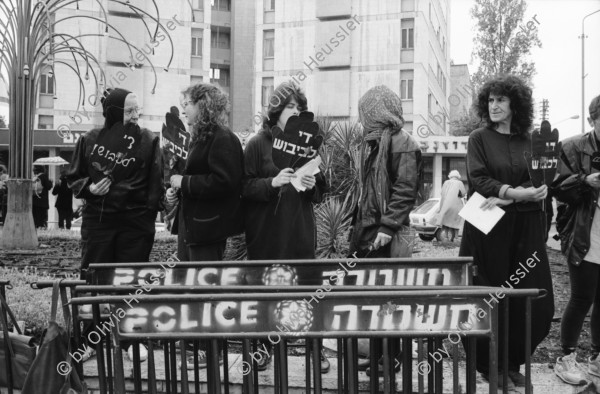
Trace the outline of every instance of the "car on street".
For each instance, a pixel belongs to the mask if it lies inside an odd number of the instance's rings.
[[[440,203],[440,198],[430,198],[412,211],[409,215],[410,224],[415,230],[419,236],[420,239],[424,241],[430,241],[435,238],[438,242],[443,240],[441,226],[436,223],[436,218]],[[462,235],[462,225],[459,231],[459,235]],[[465,202],[463,198],[463,206]]]

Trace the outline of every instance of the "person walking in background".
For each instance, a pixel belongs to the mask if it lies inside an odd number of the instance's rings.
[[[358,102],[360,121],[364,130],[365,141],[369,149],[364,165],[363,189],[353,221],[350,249],[350,255],[356,253],[356,257],[363,257],[367,254],[371,257],[410,257],[412,253],[412,244],[415,234],[409,230],[409,214],[415,205],[422,176],[422,159],[420,147],[413,138],[402,128],[404,124],[403,113],[400,97],[386,86],[381,85],[368,90]]]
[[[600,377],[600,204],[598,200],[600,191],[600,96],[596,96],[589,106],[589,123],[593,127],[592,131],[563,141],[558,171],[552,186],[553,193],[558,201],[569,204],[557,220],[562,242],[562,249],[567,258],[570,278],[571,296],[562,316],[561,327],[561,340],[563,356],[558,358],[553,371],[566,383],[577,385],[588,382],[582,370],[586,369],[589,374]],[[590,321],[591,345],[592,355],[587,361],[587,368],[578,364],[576,351],[584,320],[593,304]]]
[[[475,109],[485,123],[484,127],[474,130],[469,136],[467,152],[467,172],[469,187],[469,196],[476,192],[487,198],[481,209],[497,206],[505,211],[504,216],[487,235],[465,221],[459,256],[472,256],[479,273],[474,279],[474,285],[485,286],[546,289],[547,294],[544,298],[532,300],[531,349],[526,350],[523,322],[526,315],[524,298],[510,298],[508,344],[504,343],[504,324],[499,324],[499,360],[501,360],[504,347],[508,347],[508,386],[525,387],[525,376],[520,373],[520,365],[525,363],[525,351],[533,353],[541,341],[548,335],[554,311],[553,289],[544,237],[545,230],[541,203],[547,196],[546,184],[536,188],[532,186],[524,151],[531,151],[531,138],[529,133],[533,120],[533,102],[531,89],[520,78],[513,76],[502,76],[487,81],[478,93]],[[487,381],[489,372],[489,339],[477,339],[476,352],[476,367]],[[520,263],[530,260],[537,264],[523,279],[515,275]],[[499,322],[505,320],[504,308],[499,308]]]
[[[32,210],[34,222],[36,228],[47,228],[49,201],[48,194],[54,184],[49,179],[42,166],[34,166],[32,202]]]
[[[454,239],[463,223],[462,219],[458,214],[463,207],[462,198],[466,196],[466,191],[459,172],[453,169],[448,176],[448,180],[443,185],[441,193],[440,206],[438,210],[438,219],[437,224],[442,226],[442,233],[445,239],[454,242]]]
[[[58,212],[58,225],[60,229],[66,228],[68,231],[71,227],[71,222],[73,214],[73,192],[68,186],[66,178],[65,170],[61,170],[61,175],[52,191],[53,195],[57,196],[55,206]]]
[[[320,172],[316,176],[307,174],[299,181],[307,189],[300,191],[290,184],[295,175],[293,165],[282,169],[276,165],[273,156],[274,131],[286,130],[286,125],[291,117],[299,115],[308,108],[307,99],[300,87],[291,82],[284,82],[277,87],[269,99],[268,115],[263,120],[263,129],[249,141],[245,151],[245,173],[243,191],[245,214],[245,232],[249,260],[315,259],[316,229],[313,204],[321,202],[327,187],[325,178]],[[265,370],[272,356],[264,355],[258,363],[257,370]],[[321,350],[321,370],[324,374],[329,370],[330,364]],[[264,340],[264,345],[271,354],[272,349],[271,344]]]

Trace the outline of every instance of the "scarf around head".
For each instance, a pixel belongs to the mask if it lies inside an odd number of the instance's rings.
[[[124,89],[117,88],[112,90],[111,90],[107,97],[102,101],[103,111],[103,115],[105,118],[105,122],[104,129],[110,129],[115,124],[119,122],[123,122],[124,118],[124,107],[126,96],[132,92]]]
[[[387,210],[390,188],[390,182],[387,167],[389,148],[391,141],[391,136],[399,132],[404,124],[402,105],[400,97],[385,85],[379,85],[367,91],[361,98],[358,105],[360,120],[363,127],[365,141],[374,144],[373,149],[378,149],[377,156],[375,160],[375,171],[373,175],[368,167],[364,173],[363,186],[360,198],[360,207],[364,206],[363,201],[368,191],[367,176],[373,176],[377,194],[375,198],[381,215]]]

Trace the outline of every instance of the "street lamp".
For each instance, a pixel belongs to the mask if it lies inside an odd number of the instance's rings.
[[[566,118],[560,121],[555,123],[554,126],[555,126],[565,121],[575,119],[579,119],[580,115],[574,115],[568,118]]]
[[[596,13],[600,12],[600,9],[599,9],[583,17],[582,22],[582,33],[581,37],[582,41],[582,110],[581,114],[582,120],[582,133],[585,133],[585,94],[584,96],[585,88],[585,55],[585,36],[584,27],[585,19],[590,16]]]

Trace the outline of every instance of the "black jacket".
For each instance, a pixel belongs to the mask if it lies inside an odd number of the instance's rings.
[[[584,182],[585,178],[593,172],[591,165],[592,156],[598,149],[593,131],[584,135],[572,137],[563,141],[557,174],[552,185],[552,193],[559,201],[569,204],[565,212],[557,221],[557,227],[560,227],[561,248],[567,257],[568,262],[575,265],[579,265],[589,250],[592,223],[599,195],[599,191],[593,188]]]
[[[164,195],[162,154],[160,150],[159,137],[154,135],[151,131],[137,127],[136,136],[139,140],[139,147],[135,147],[135,154],[129,157],[131,167],[127,168],[114,167],[126,174],[124,178],[112,183],[108,193],[103,196],[95,196],[89,190],[89,186],[92,182],[92,176],[98,176],[98,171],[94,169],[89,159],[95,146],[100,133],[107,130],[96,129],[89,131],[79,138],[71,161],[71,165],[65,176],[69,186],[73,191],[75,197],[85,199],[83,217],[94,217],[119,221],[124,219],[124,214],[138,214],[150,211],[156,212],[164,209],[163,203]],[[122,143],[127,147],[127,139]]]
[[[351,251],[358,249],[365,249],[375,238],[378,231],[392,236],[404,226],[409,225],[409,214],[415,205],[422,176],[422,160],[421,151],[415,140],[403,129],[392,135],[389,148],[388,163],[389,186],[390,192],[386,211],[381,213],[377,203],[377,191],[374,184],[374,166],[379,148],[372,149],[368,156],[364,166],[366,173],[366,188],[362,206],[358,208],[356,217],[354,219],[354,230]]]
[[[241,144],[237,136],[229,130],[215,125],[212,129],[212,135],[206,140],[190,145],[189,152],[180,190],[180,202],[172,229],[173,235],[178,233],[180,214],[184,217],[185,234],[179,234],[187,245],[196,245],[209,244],[224,240],[228,237],[242,232],[243,217],[241,211],[241,195],[243,171],[243,152]]]
[[[57,183],[52,190],[52,194],[57,196],[55,207],[60,210],[70,210],[72,213],[73,198],[73,194],[72,190],[68,186],[67,181],[65,177],[61,177],[60,185]]]
[[[278,188],[272,187],[272,180],[282,170],[275,166],[272,157],[272,136],[270,131],[262,131],[249,141],[245,151],[245,172],[243,193],[245,221],[246,240],[249,260],[263,259],[267,260],[280,259],[306,259],[315,258],[316,240],[316,232],[313,203],[321,202],[327,187],[324,176],[319,172],[316,176],[316,184],[314,188],[300,193],[290,184]]]

